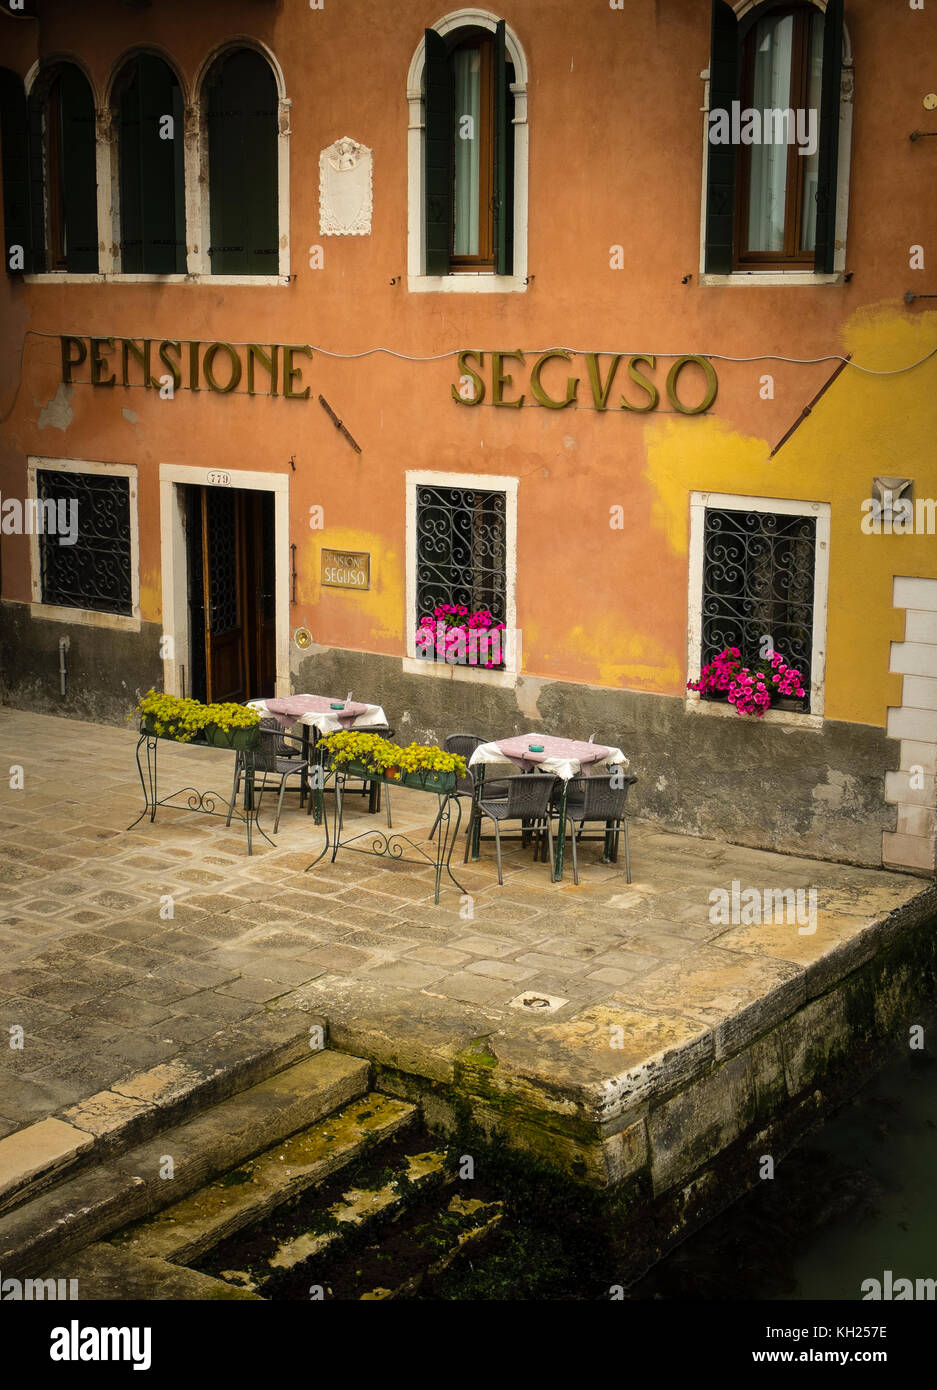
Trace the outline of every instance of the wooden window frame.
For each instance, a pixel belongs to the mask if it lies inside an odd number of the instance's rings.
[[[494,245],[494,98],[494,44],[491,34],[470,34],[454,46],[449,55],[450,66],[457,52],[472,49],[479,50],[481,64],[480,81],[480,130],[475,134],[480,143],[479,226],[479,252],[475,255],[458,255],[450,250],[449,265],[451,273],[493,271],[495,266]],[[450,229],[450,249],[454,239],[455,193],[455,142],[458,137],[458,113],[454,112],[453,130],[452,179],[450,205],[453,220]]]
[[[752,145],[742,145],[739,149],[736,188],[734,265],[736,269],[814,269],[816,250],[803,250],[800,245],[803,215],[805,161],[798,151],[797,141],[793,141],[788,145],[785,191],[784,249],[782,253],[750,251],[745,245],[748,240]],[[788,107],[794,111],[806,108],[809,83],[808,62],[811,20],[819,11],[811,4],[803,3],[769,11],[763,18],[780,18],[793,14],[795,25],[791,64],[791,79]],[[739,101],[742,110],[753,108],[755,42],[759,26],[756,22],[744,39]]]

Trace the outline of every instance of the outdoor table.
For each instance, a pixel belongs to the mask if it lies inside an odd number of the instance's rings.
[[[630,762],[619,748],[549,735],[530,733],[478,745],[469,759],[469,767],[475,771],[475,791],[473,805],[480,801],[483,791],[486,765],[511,763],[526,772],[539,771],[552,774],[561,780],[562,787],[559,810],[559,822],[554,861],[553,878],[555,882],[562,878],[565,845],[568,780],[582,773],[586,775],[616,767],[627,768]],[[472,845],[472,859],[479,859],[480,824],[477,819],[473,822]],[[541,746],[541,751],[531,751],[530,744]],[[606,843],[606,859],[610,853]]]
[[[312,694],[296,694],[287,697],[251,700],[249,705],[275,717],[281,728],[287,730],[297,724],[301,725],[303,769],[300,781],[300,807],[304,805],[309,792],[307,770],[319,736],[348,729],[363,730],[386,727],[387,721],[383,708],[379,705],[349,700],[344,701]],[[315,823],[321,822],[321,797],[313,797],[310,802],[310,809],[315,806]],[[377,811],[380,805],[374,805],[370,808]]]

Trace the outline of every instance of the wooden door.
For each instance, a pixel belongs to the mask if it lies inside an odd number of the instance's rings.
[[[275,631],[275,590],[274,495],[265,491],[252,491],[244,494],[245,536],[248,593],[251,599],[248,616],[249,636],[248,666],[250,687],[253,696],[265,698],[275,694],[276,658]]]
[[[240,491],[224,487],[201,489],[201,500],[206,698],[207,702],[244,701],[253,694],[248,688],[249,668],[246,590],[244,496]]]

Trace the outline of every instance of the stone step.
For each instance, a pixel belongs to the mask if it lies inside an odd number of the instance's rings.
[[[414,1295],[427,1279],[437,1276],[469,1249],[483,1240],[497,1228],[503,1218],[503,1203],[458,1195],[453,1197],[445,1208],[439,1210],[435,1222],[431,1219],[417,1232],[404,1228],[396,1233],[396,1241],[409,1245],[421,1246],[426,1257],[421,1267],[413,1271],[406,1267],[413,1263],[410,1251],[400,1262],[400,1272],[395,1272],[394,1250],[386,1241],[381,1244],[380,1253],[386,1262],[379,1284],[361,1280],[358,1292],[343,1295],[369,1301],[394,1299]],[[375,1251],[363,1251],[360,1257],[365,1264],[367,1255]]]
[[[195,1301],[244,1300],[261,1301],[256,1293],[216,1278],[160,1259],[148,1259],[105,1243],[94,1243],[57,1264],[43,1277],[76,1281],[66,1287],[69,1296],[81,1301],[111,1301],[191,1300]]]
[[[111,1243],[134,1254],[182,1264],[193,1262],[234,1233],[265,1218],[274,1209],[337,1172],[372,1147],[391,1137],[416,1120],[416,1106],[371,1092],[263,1152],[241,1166],[228,1171],[189,1196],[111,1237]]]
[[[323,1254],[329,1247],[378,1219],[396,1213],[415,1195],[434,1183],[450,1188],[455,1181],[455,1174],[446,1171],[446,1152],[439,1150],[406,1156],[404,1174],[376,1188],[352,1187],[344,1191],[339,1199],[325,1208],[324,1220],[335,1224],[333,1229],[317,1232],[304,1232],[280,1242],[268,1260],[270,1274],[252,1280],[250,1275],[240,1271],[234,1272],[234,1283],[263,1289],[271,1281],[317,1255]],[[226,1270],[220,1277],[231,1277]]]
[[[369,1062],[332,1051],[322,1051],[137,1145],[63,1181],[0,1216],[0,1269],[11,1275],[24,1271],[29,1275],[72,1252],[178,1200],[280,1140],[309,1126],[368,1090]]]
[[[0,1141],[0,1214],[32,1198],[62,1179],[150,1137],[310,1056],[310,1042],[323,1047],[328,1034],[324,1018],[297,1011],[274,1011],[246,1021],[237,1028],[225,1030],[174,1059],[117,1081],[110,1087],[54,1115],[20,1129]]]

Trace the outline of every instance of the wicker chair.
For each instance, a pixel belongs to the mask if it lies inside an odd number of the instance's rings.
[[[279,788],[276,817],[272,833],[277,833],[287,782],[291,776],[300,777],[305,767],[299,740],[283,732],[277,720],[271,716],[263,716],[260,721],[259,745],[254,753],[255,791],[258,787],[255,814],[259,815],[263,792],[269,779],[279,778]],[[235,759],[234,781],[226,824],[230,824],[239,791],[243,767],[243,754],[237,751]]]
[[[489,798],[486,794],[475,804],[466,834],[464,862],[467,862],[475,823],[485,817],[490,818],[494,825],[499,885],[503,884],[501,823],[518,820],[524,827],[519,838],[523,839],[530,834],[546,838],[552,875],[553,845],[550,799],[556,779],[550,774],[533,773],[516,775],[503,780],[507,794],[502,798]]]
[[[571,832],[570,837],[573,865],[574,883],[579,884],[577,845],[581,839],[602,840],[611,845],[611,862],[617,862],[619,838],[623,831],[625,846],[626,882],[631,883],[630,846],[625,810],[629,789],[638,779],[633,775],[620,773],[598,776],[581,776],[570,779],[566,789],[566,820]],[[592,835],[583,834],[585,824],[603,822],[604,830]],[[551,809],[554,816],[559,816],[560,793],[556,792],[553,797]]]
[[[463,757],[467,764],[472,754],[485,740],[479,736],[467,734],[454,734],[446,737],[444,746],[448,752]],[[454,795],[474,800],[475,780],[471,771],[467,769],[466,777],[457,779]],[[507,794],[504,788],[505,778],[485,783],[486,799],[500,799]],[[442,811],[437,813],[428,838],[432,840],[439,823]]]

